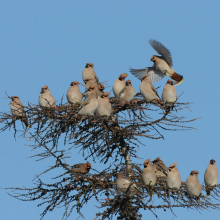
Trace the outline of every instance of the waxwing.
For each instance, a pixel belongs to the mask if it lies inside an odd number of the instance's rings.
[[[46,85],[42,87],[39,97],[39,105],[42,107],[54,107],[56,106],[56,102],[54,98],[51,94],[50,89],[49,91],[48,85],[47,87]]]
[[[100,98],[104,92],[105,86],[103,84],[99,83],[97,87],[97,94]]]
[[[209,164],[205,172],[204,176],[204,180],[206,188],[206,192],[207,194],[205,195],[209,196],[210,194],[211,188],[217,184],[218,180],[218,171],[216,166],[215,161],[214,159],[211,159]]]
[[[73,175],[80,174],[86,174],[90,171],[91,167],[91,165],[88,161],[87,163],[82,163],[76,164],[71,167],[71,169],[67,169],[69,170],[65,173],[69,173]]]
[[[132,85],[130,80],[127,80],[124,87],[121,91],[118,96],[120,102],[129,102],[134,98],[135,94],[135,90]]]
[[[101,97],[98,97],[98,106],[96,110],[96,112],[98,116],[102,116],[107,115],[105,116],[110,116],[112,112],[112,107],[109,101],[109,97],[110,93],[106,92],[102,94]]]
[[[83,82],[85,82],[86,90],[90,88],[88,87],[92,85],[97,85],[97,83],[95,79],[91,78],[92,79],[87,79]]]
[[[91,94],[81,103],[79,112],[78,113],[78,114],[83,115],[93,115],[98,106],[98,97],[96,92],[93,92],[93,91],[95,88],[91,86],[90,90]]]
[[[135,183],[132,182],[128,177],[124,177],[124,173],[120,172],[117,176],[117,188],[121,191],[125,192],[126,194],[127,195],[131,197],[131,196],[135,195],[138,189]]]
[[[148,67],[144,69],[134,69],[130,68],[130,72],[136,77],[140,79],[147,74],[148,74],[152,81],[152,82],[156,82],[162,79],[164,76],[171,77],[175,85],[179,85],[184,79],[184,77],[179,74],[176,73],[172,67],[173,65],[171,54],[169,50],[159,42],[153,39],[149,40],[150,45],[155,49],[160,56],[155,55],[151,57],[151,61],[155,62],[154,63],[153,67]]]
[[[25,112],[24,107],[18,96],[12,96],[11,99],[12,97],[12,102],[10,104],[10,108],[13,116],[18,117],[22,117],[22,121],[23,121],[26,127],[28,127],[28,123]]]
[[[121,91],[125,86],[125,78],[129,75],[126,73],[124,73],[120,75],[115,81],[112,88],[113,90],[114,95],[117,97]]]
[[[146,75],[141,79],[140,90],[141,93],[148,102],[149,100],[149,102],[154,100],[158,102],[161,102],[156,90],[151,81],[151,80],[148,75]]]
[[[198,176],[199,172],[195,170],[192,170],[190,174],[186,181],[186,189],[188,194],[192,196],[199,197],[202,190],[202,187],[200,183],[199,184]]]
[[[95,91],[100,98],[101,96],[104,92],[104,90],[105,86],[103,84],[99,83],[100,84],[94,84],[94,83],[89,86],[89,87],[83,94],[86,98],[90,96],[90,94],[94,93]]]
[[[146,159],[148,160],[145,160],[143,164],[144,166],[142,174],[142,179],[145,185],[150,186],[148,185],[153,186],[154,186],[156,182],[156,174],[154,170],[154,168],[150,160],[151,159]]]
[[[162,95],[162,101],[165,102],[166,107],[167,106],[173,106],[173,102],[174,104],[177,98],[177,94],[176,89],[173,85],[173,82],[170,80],[168,80],[163,90]]]
[[[80,103],[82,100],[82,96],[83,98],[82,94],[79,89],[79,82],[75,81],[73,82],[71,82],[70,86],[67,92],[67,96],[66,94],[67,99],[70,104]]]
[[[152,161],[156,175],[158,178],[167,178],[168,169],[164,163],[160,158],[161,157],[158,157],[156,158]]]
[[[98,82],[98,78],[95,72],[93,67],[95,66],[91,63],[87,63],[83,71],[82,72],[82,78],[85,83],[86,78],[87,79],[95,79],[96,81],[97,82]]]
[[[179,189],[181,185],[181,179],[180,174],[176,166],[177,166],[178,163],[174,163],[170,165],[169,168],[167,177],[166,181],[167,185],[168,188],[173,189]]]

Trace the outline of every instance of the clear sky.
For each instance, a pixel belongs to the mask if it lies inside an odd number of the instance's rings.
[[[173,1],[169,0],[165,1],[124,1],[74,1],[70,0],[60,1],[55,0],[41,1],[8,0],[1,1],[0,14],[0,61],[1,83],[0,90],[1,112],[10,110],[9,99],[5,99],[5,91],[11,96],[18,95],[25,106],[29,103],[38,104],[38,96],[42,86],[48,85],[52,94],[59,103],[62,97],[66,100],[66,93],[71,81],[82,81],[81,74],[86,62],[92,62],[100,81],[107,81],[109,86],[106,91],[110,91],[114,81],[121,73],[129,71],[129,67],[136,68],[143,68],[152,65],[149,58],[156,53],[148,43],[148,39],[156,39],[166,46],[171,52],[175,71],[184,76],[185,80],[182,84],[176,87],[178,95],[184,92],[179,101],[184,102],[194,102],[191,109],[178,113],[179,117],[182,113],[188,119],[203,117],[201,119],[187,125],[195,127],[199,130],[172,132],[164,132],[165,140],[142,140],[147,147],[140,146],[139,154],[143,159],[134,162],[142,163],[145,158],[153,159],[160,156],[167,166],[175,162],[179,163],[178,167],[183,181],[187,178],[191,170],[199,170],[199,182],[203,182],[204,173],[210,159],[215,159],[220,170],[219,129],[219,105],[218,100],[220,76],[217,63],[219,62],[220,36],[219,26],[220,18],[219,11],[220,1]],[[15,141],[13,130],[1,133],[0,162],[0,187],[24,186],[33,187],[33,181],[34,177],[48,167],[53,161],[44,161],[38,162],[28,157],[35,154],[27,144],[31,144],[18,135]],[[37,207],[38,202],[21,202],[7,195],[4,190],[0,190],[1,206],[1,219],[14,219],[21,220],[28,219],[37,220],[44,207]],[[174,210],[178,220],[193,219],[207,220],[216,218],[220,213],[213,210],[200,212],[180,208]],[[93,219],[98,211],[91,201],[83,210],[86,219]],[[62,218],[64,208],[59,208],[46,215],[45,219],[57,220]],[[68,163],[73,164],[85,161],[77,149],[72,151],[72,157]],[[158,211],[158,217],[163,220],[175,217],[169,212]],[[140,81],[129,73],[129,78],[138,93]],[[160,95],[167,79],[166,77],[162,81],[155,83],[155,87],[162,86],[159,90]],[[103,165],[91,163],[94,168],[101,170]],[[150,212],[145,211],[144,216],[154,218]],[[74,213],[70,219],[75,219],[78,215]],[[18,121],[17,125],[20,130],[21,125]],[[81,92],[85,88],[81,87]]]

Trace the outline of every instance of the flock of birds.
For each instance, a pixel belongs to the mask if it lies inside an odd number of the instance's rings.
[[[161,104],[162,102],[171,107],[177,99],[177,94],[174,85],[180,84],[184,78],[173,70],[172,66],[173,64],[170,51],[164,46],[156,40],[148,40],[151,45],[161,56],[152,55],[151,59],[154,63],[153,67],[148,67],[144,69],[130,69],[130,72],[139,79],[141,78],[140,91],[144,98],[149,102],[154,101]],[[69,104],[74,104],[79,103],[80,105],[78,112],[79,115],[91,115],[95,114],[99,116],[111,116],[112,112],[112,107],[109,98],[110,93],[104,91],[105,87],[102,83],[99,82],[96,72],[94,70],[94,65],[91,63],[87,63],[82,73],[82,78],[85,84],[86,91],[82,94],[79,89],[80,82],[75,81],[71,83],[66,95]],[[114,95],[122,105],[131,101],[135,95],[135,90],[132,85],[130,80],[124,81],[128,74],[123,72],[115,81],[112,88]],[[43,86],[39,96],[39,105],[42,107],[56,107],[56,101],[50,91],[48,86]],[[12,101],[10,106],[13,116],[18,117],[22,117],[22,121],[28,126],[28,123],[23,105],[18,96],[12,96]],[[152,83],[160,80],[165,76],[169,77],[173,80],[168,80],[162,92],[162,101],[160,98],[155,87]],[[83,100],[84,95],[85,99]]]
[[[149,40],[150,45],[162,56],[153,55],[150,60],[155,64],[151,67],[148,67],[144,69],[130,69],[130,72],[136,77],[141,80],[140,91],[144,98],[149,102],[155,101],[158,103],[165,103],[166,106],[171,106],[177,101],[177,94],[174,85],[179,85],[184,79],[184,77],[176,73],[172,67],[173,65],[171,54],[168,49],[156,40]],[[104,91],[105,87],[98,79],[92,63],[87,63],[82,73],[82,78],[85,84],[85,92],[82,94],[79,89],[80,82],[75,81],[71,83],[66,95],[69,104],[80,104],[78,112],[79,115],[86,115],[111,116],[112,112],[112,107],[109,98],[110,93]],[[171,189],[179,189],[181,185],[181,178],[177,168],[177,163],[172,163],[168,169],[160,158],[156,158],[151,164],[150,158],[144,161],[144,167],[142,177],[144,184],[151,186],[155,185],[157,178],[165,178],[166,180],[167,187]],[[135,95],[135,90],[132,85],[130,80],[124,81],[128,74],[123,72],[115,81],[112,88],[114,94],[118,101],[123,105],[131,101]],[[189,195],[199,197],[202,187],[198,180],[198,171],[192,170],[186,181],[186,188]],[[206,187],[208,187],[216,185],[218,180],[218,172],[215,164],[215,160],[211,159],[204,176],[204,180]],[[28,126],[28,122],[26,117],[24,108],[18,96],[13,96],[10,106],[13,116],[17,117],[22,117],[22,121]],[[49,90],[48,86],[43,86],[39,96],[39,105],[42,107],[56,107],[56,101]],[[135,184],[121,172],[117,176],[117,187],[121,190],[126,190],[130,188],[131,194],[135,195],[136,189]],[[88,162],[74,165],[68,172],[72,174],[84,174],[88,173],[92,165]],[[161,100],[157,93],[156,89],[152,83],[160,80],[165,76],[169,77],[173,80],[168,80],[163,90]],[[210,193],[210,189],[206,188],[207,194],[208,196]]]
[[[142,173],[142,177],[143,183],[147,186],[151,186],[151,187],[155,185],[157,180],[165,180],[167,188],[172,189],[178,190],[181,186],[181,177],[179,172],[177,168],[178,163],[174,163],[167,167],[161,159],[158,157],[152,161],[152,163],[150,159],[145,160],[143,164],[144,166]],[[211,195],[210,194],[211,188],[217,184],[218,180],[218,171],[214,159],[211,159],[209,164],[205,172],[204,177],[204,181],[205,183],[207,196]],[[195,170],[192,170],[189,176],[186,181],[186,189],[188,194],[196,198],[200,196],[202,190],[202,186],[198,180],[198,176],[199,172]],[[129,177],[125,177],[123,172],[119,172],[117,176],[117,188],[122,191],[127,192],[128,190],[128,196],[132,196],[138,192],[138,187],[132,181]],[[82,163],[73,165],[67,173],[74,175],[80,175],[87,174],[91,168],[91,164],[88,162],[86,163]]]

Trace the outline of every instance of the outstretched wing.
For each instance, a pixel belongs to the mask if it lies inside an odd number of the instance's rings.
[[[164,76],[162,72],[161,72],[157,69],[154,67],[148,67],[144,69],[134,69],[130,68],[130,70],[129,70],[131,74],[132,74],[136,77],[141,80],[144,76],[148,74],[148,75],[152,82],[157,82],[161,80]]]
[[[159,42],[155,40],[151,39],[150,38],[149,42],[152,47],[156,50],[158,54],[162,55],[162,56],[171,68],[173,65],[171,54],[169,50]]]

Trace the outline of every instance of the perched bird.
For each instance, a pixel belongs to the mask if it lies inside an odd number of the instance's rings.
[[[138,189],[135,183],[132,182],[129,178],[125,177],[124,178],[124,173],[120,172],[117,176],[117,188],[122,191],[126,193],[128,196],[132,196],[135,195]]]
[[[152,161],[156,175],[158,178],[167,178],[168,169],[164,163],[160,158],[161,157],[158,157],[156,158]]]
[[[105,116],[110,116],[112,112],[112,107],[109,101],[109,97],[110,93],[106,92],[102,94],[101,97],[98,97],[98,106],[96,110],[96,112],[98,116],[102,116],[107,115]]]
[[[181,185],[181,179],[180,174],[176,166],[177,166],[178,163],[174,163],[170,165],[169,168],[169,169],[166,181],[167,185],[168,188],[173,189],[179,189]]]
[[[176,89],[173,85],[173,82],[170,80],[168,80],[163,90],[162,95],[162,101],[165,102],[166,107],[167,106],[173,106],[173,102],[174,104],[177,98],[177,94]]]
[[[99,83],[97,87],[97,94],[100,98],[104,92],[105,86],[103,84]]]
[[[134,69],[130,68],[130,72],[136,77],[139,79],[148,74],[152,81],[152,82],[156,82],[160,80],[165,76],[169,77],[173,79],[175,85],[179,85],[184,79],[184,77],[179,74],[176,73],[172,67],[173,65],[171,54],[169,50],[159,42],[153,39],[149,40],[150,45],[162,56],[153,55],[150,60],[154,63],[153,67],[148,67],[144,69]]]
[[[71,167],[71,169],[67,169],[69,170],[65,173],[69,173],[73,175],[78,174],[86,174],[90,171],[91,167],[91,165],[88,161],[87,163],[82,163],[76,164]]]
[[[134,98],[135,94],[135,90],[132,85],[130,80],[127,80],[124,87],[121,91],[118,96],[119,97],[119,101],[122,102],[129,102]]]
[[[87,79],[95,79],[96,81],[97,82],[98,82],[98,78],[93,68],[95,66],[91,63],[87,63],[83,71],[82,72],[82,78],[85,83],[86,78]]]
[[[151,81],[151,80],[148,75],[146,75],[141,79],[140,90],[141,93],[147,101],[150,101],[155,100],[159,102],[161,102],[156,90]]]
[[[83,94],[86,98],[90,96],[89,95],[95,92],[97,93],[98,97],[102,97],[101,96],[104,92],[104,88],[106,87],[102,84],[101,83],[97,84],[94,84],[94,83],[89,86],[89,87]]]
[[[47,87],[46,85],[42,87],[39,97],[39,105],[42,107],[54,107],[56,106],[56,102],[54,98],[51,94],[50,89],[49,91],[48,85]]]
[[[18,96],[12,96],[12,102],[10,104],[10,108],[13,116],[17,117],[21,117],[23,122],[24,122],[25,126],[28,127],[28,123],[25,112],[24,107]]]
[[[78,114],[83,115],[93,115],[98,106],[98,97],[96,92],[92,92],[94,89],[95,88],[91,86],[89,86],[93,88],[90,88],[91,95],[90,93],[89,96],[82,102],[80,106],[81,108],[78,113]]]
[[[75,81],[73,82],[71,82],[70,86],[67,92],[67,96],[66,94],[67,99],[70,104],[80,103],[82,100],[83,95],[82,94],[79,89],[79,82]]]
[[[211,195],[210,194],[210,190],[212,190],[208,187],[212,187],[216,185],[218,181],[218,171],[216,166],[215,161],[214,159],[211,159],[209,164],[205,172],[204,177],[204,181],[205,183],[207,196]]]
[[[156,182],[156,174],[154,170],[154,167],[151,162],[150,159],[146,159],[148,160],[145,160],[143,165],[144,165],[143,171],[142,174],[142,179],[145,185],[150,186],[154,186]]]
[[[97,83],[95,79],[91,78],[92,79],[87,79],[84,81],[86,88],[86,90],[90,88],[88,87],[92,85],[97,85]]]
[[[125,78],[129,75],[126,73],[124,73],[120,75],[115,81],[112,88],[113,90],[114,95],[117,97],[121,91],[125,86]]]
[[[192,196],[199,197],[202,190],[202,187],[200,183],[199,184],[198,176],[199,172],[195,170],[192,170],[190,174],[186,181],[186,189],[188,194]]]

